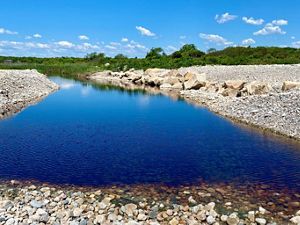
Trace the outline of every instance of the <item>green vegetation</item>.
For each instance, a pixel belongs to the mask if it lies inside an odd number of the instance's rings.
[[[77,76],[88,74],[96,71],[107,70],[119,71],[122,70],[127,70],[131,68],[139,69],[156,68],[167,68],[171,69],[196,65],[223,65],[276,64],[295,64],[300,63],[300,49],[292,48],[264,47],[258,47],[254,48],[248,47],[230,47],[220,51],[212,48],[205,53],[199,50],[193,44],[183,45],[181,49],[169,55],[166,54],[162,48],[152,48],[147,54],[145,58],[129,58],[123,54],[119,54],[114,57],[108,57],[101,53],[92,53],[83,58],[66,57],[52,58],[18,57],[8,57],[0,56],[0,69],[36,69],[43,73],[51,75],[61,75],[79,77]]]

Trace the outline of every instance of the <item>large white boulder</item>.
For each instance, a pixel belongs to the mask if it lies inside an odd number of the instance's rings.
[[[171,70],[166,69],[152,68],[153,69],[148,69],[145,71],[145,75],[147,76],[154,77],[163,77],[167,76],[170,71]]]
[[[193,89],[196,90],[200,89],[201,87],[205,86],[206,82],[206,74],[204,73],[200,74],[195,74],[191,75],[190,79],[188,81],[184,82],[184,89],[189,90]]]
[[[286,81],[283,83],[282,90],[284,91],[288,91],[292,89],[300,89],[300,82]]]
[[[245,90],[247,95],[258,95],[265,94],[269,93],[272,89],[272,87],[268,84],[264,82],[257,81],[253,81],[251,82],[246,84],[244,90],[244,92]]]
[[[226,82],[225,80],[224,87],[227,88],[236,90],[240,90],[245,86],[243,85],[247,82],[240,80],[227,80]]]

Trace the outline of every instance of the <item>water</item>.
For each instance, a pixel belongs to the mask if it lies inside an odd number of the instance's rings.
[[[242,184],[246,182],[271,184],[277,187],[286,187],[300,190],[300,145],[285,142],[271,135],[264,135],[255,131],[238,126],[202,108],[196,108],[182,101],[176,101],[164,96],[151,96],[144,93],[108,89],[59,78],[54,76],[53,80],[61,85],[61,90],[49,96],[43,101],[28,108],[15,116],[0,122],[0,179],[34,180],[59,184],[93,185],[162,183],[172,185],[192,183],[202,180],[213,183],[222,182],[233,182]]]

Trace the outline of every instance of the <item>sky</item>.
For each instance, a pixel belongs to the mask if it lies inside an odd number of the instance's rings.
[[[54,0],[45,0],[41,1],[35,0],[1,0],[0,29],[0,55],[48,57],[69,56],[84,57],[87,53],[96,52],[102,52],[109,56],[113,56],[120,53],[124,54],[130,57],[143,57],[153,47],[162,47],[168,54],[175,51],[185,44],[195,44],[200,50],[205,51],[211,48],[221,49],[231,46],[271,46],[300,48],[300,0],[294,0],[172,0]]]

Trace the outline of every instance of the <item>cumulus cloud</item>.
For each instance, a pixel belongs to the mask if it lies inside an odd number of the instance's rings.
[[[201,39],[214,43],[218,45],[230,45],[234,43],[229,41],[228,40],[221,36],[214,34],[208,34],[200,33],[199,35]]]
[[[293,42],[292,45],[294,48],[300,48],[300,41],[295,41],[297,42]]]
[[[272,23],[268,23],[264,28],[256,32],[254,32],[254,35],[262,35],[279,34],[286,34],[286,32],[281,29],[281,27],[276,25]]]
[[[242,44],[245,45],[251,45],[256,43],[254,39],[250,38],[248,39],[246,39],[242,41]]]
[[[42,35],[37,33],[32,36],[35,38],[42,38]]]
[[[8,30],[4,28],[0,28],[0,34],[4,34],[15,35],[19,33],[17,32]]]
[[[235,15],[230,15],[228,12],[221,15],[218,15],[218,13],[215,17],[215,21],[216,19],[217,23],[222,24],[236,19],[238,17]]]
[[[254,19],[253,17],[247,18],[248,17],[243,17],[242,19],[245,23],[253,25],[261,25],[265,22],[264,21],[263,19]]]
[[[37,49],[49,49],[50,47],[50,45],[45,43],[26,42],[8,41],[0,41],[0,47],[2,47],[8,49],[13,49],[22,50],[34,48]]]
[[[75,46],[74,44],[68,41],[60,41],[55,43],[60,47],[67,48],[71,48]]]
[[[127,38],[123,38],[122,37],[121,42],[128,42],[130,40]]]
[[[80,40],[89,40],[89,37],[85,35],[79,35],[78,38]]]
[[[286,20],[281,19],[279,20],[273,20],[272,23],[273,25],[280,26],[288,25],[288,21]]]
[[[110,45],[105,45],[105,48],[112,50],[116,50],[117,48],[117,47]]]
[[[140,33],[141,35],[146,36],[150,36],[148,37],[155,36],[157,35],[148,29],[141,26],[136,26],[136,28]]]

